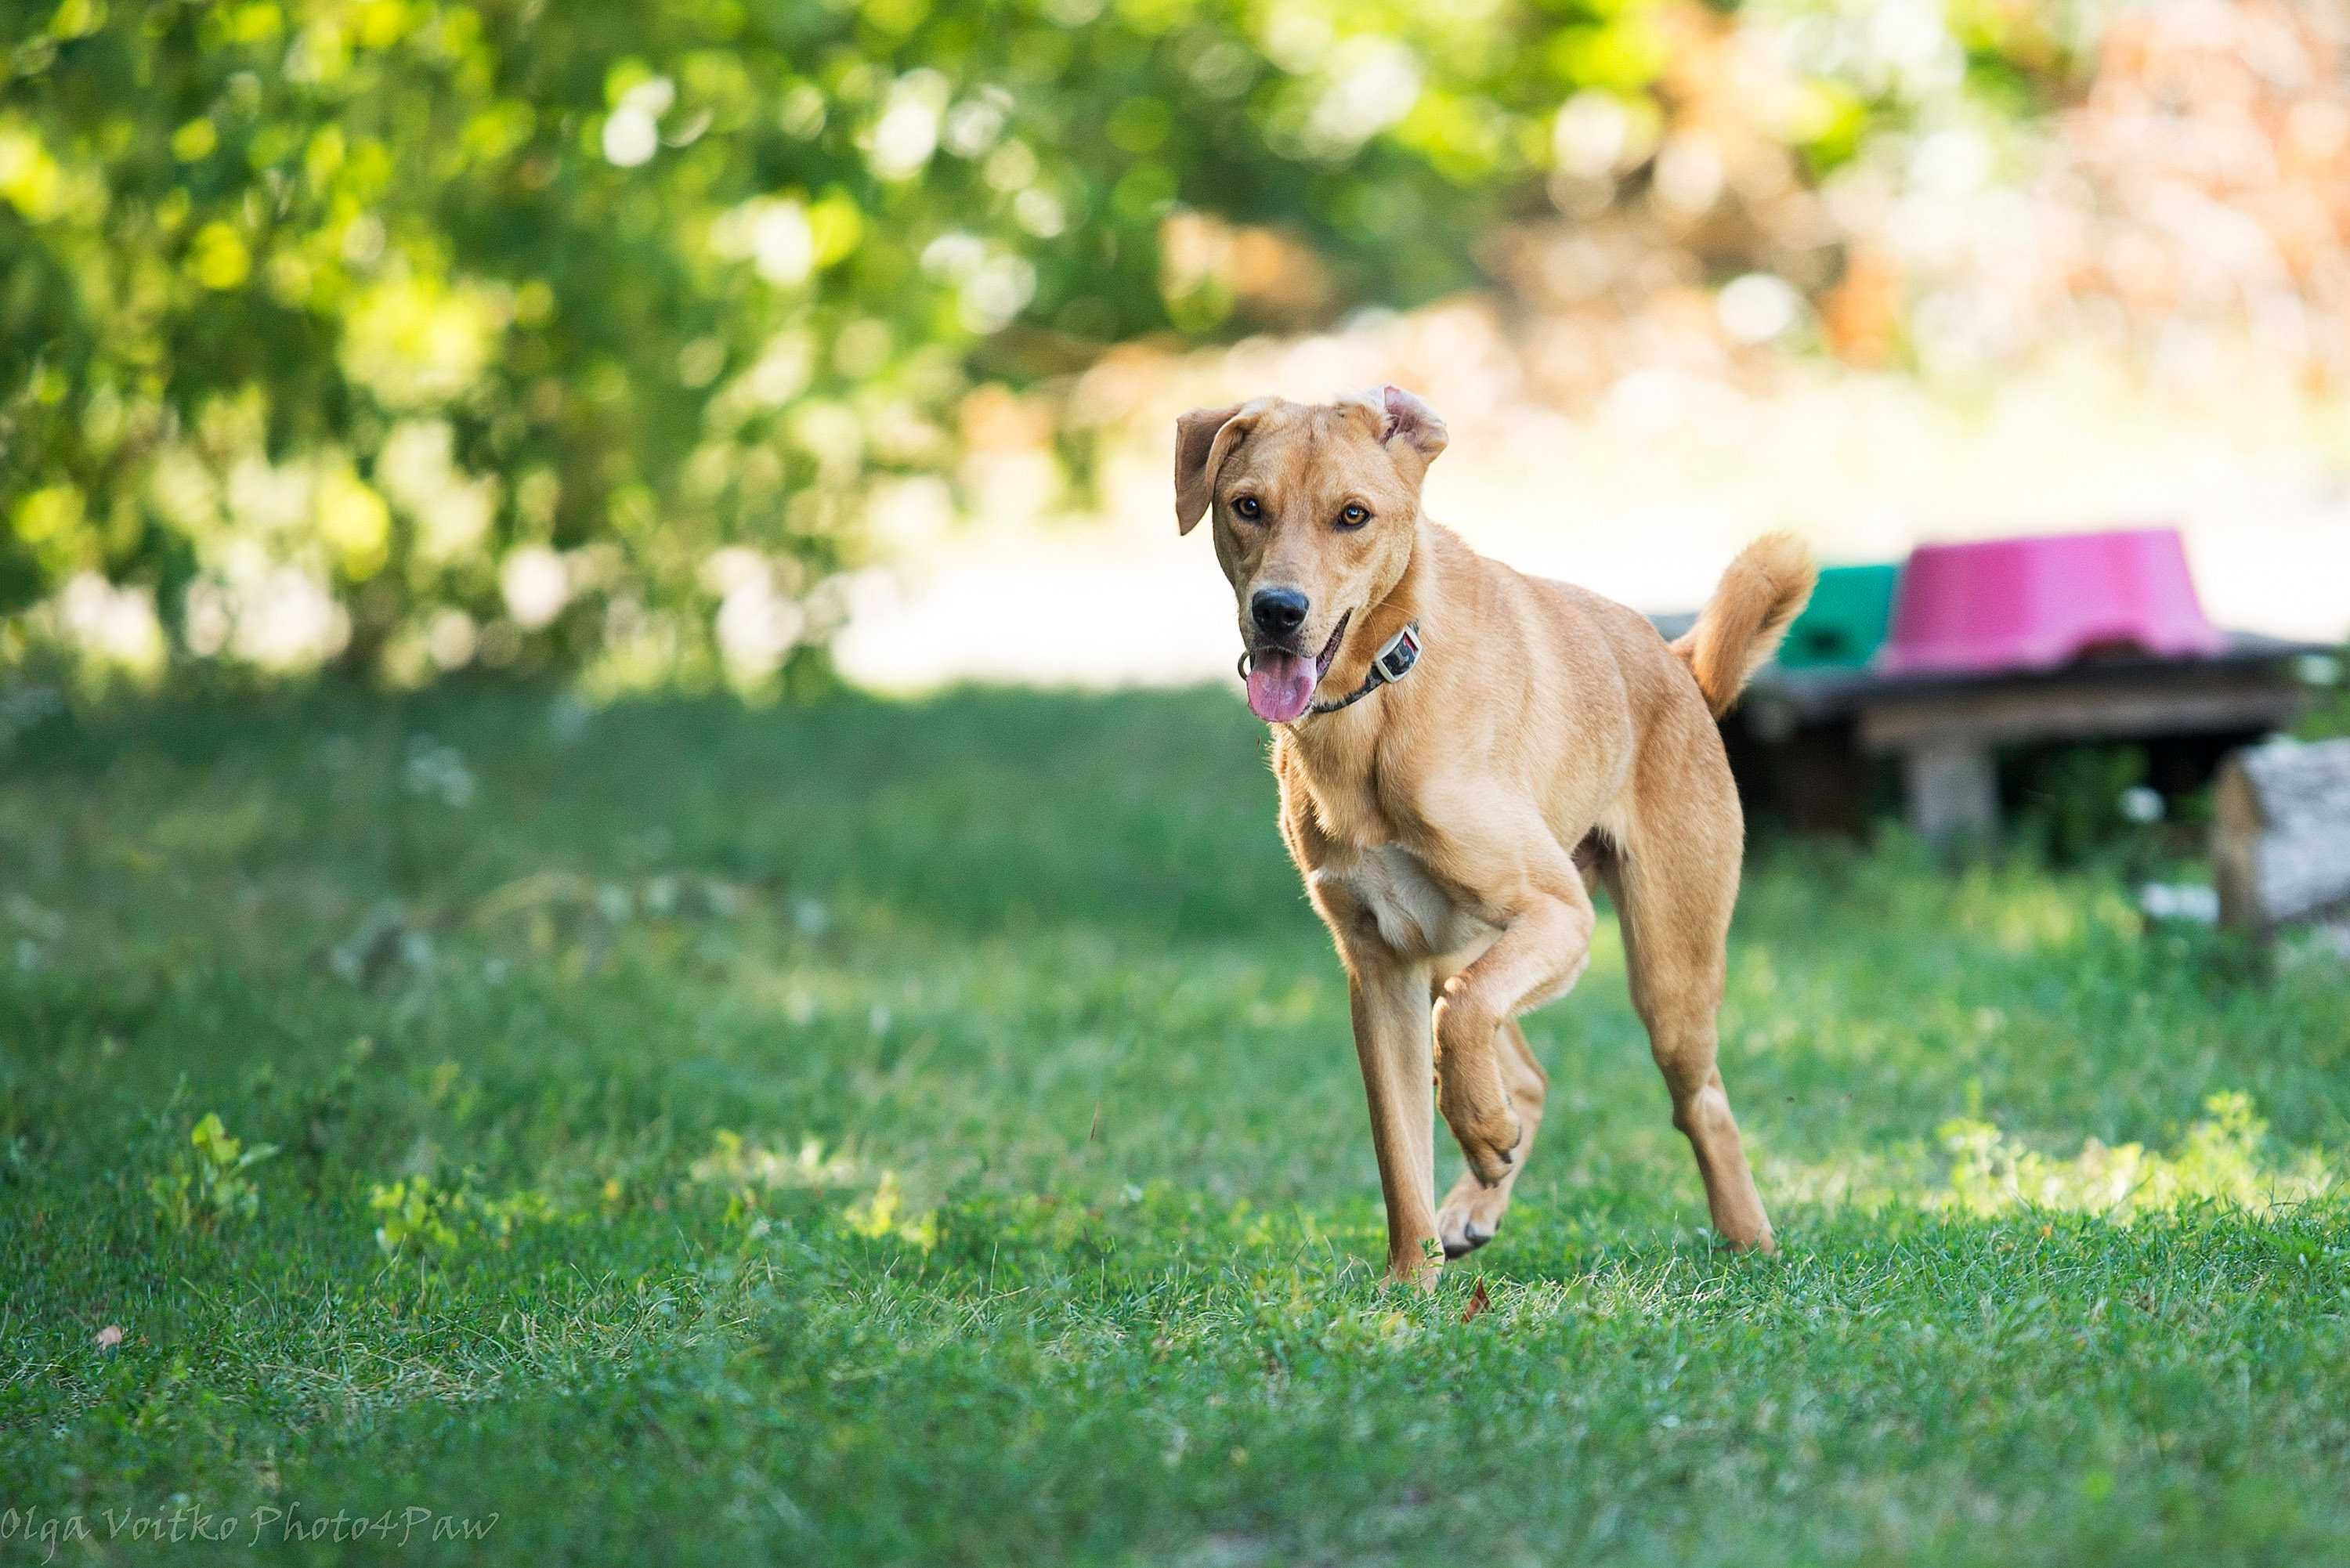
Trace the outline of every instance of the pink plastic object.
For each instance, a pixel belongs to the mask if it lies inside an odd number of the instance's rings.
[[[1918,546],[1902,571],[1887,638],[1877,656],[1877,668],[1887,673],[1970,672],[2054,667],[2095,649],[2118,645],[2160,657],[2208,656],[2223,651],[2227,641],[2201,612],[2177,530],[2162,527]]]

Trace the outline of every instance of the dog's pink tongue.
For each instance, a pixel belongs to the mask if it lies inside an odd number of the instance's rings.
[[[1301,655],[1273,652],[1260,657],[1253,664],[1247,680],[1248,703],[1253,712],[1269,723],[1290,723],[1304,714],[1310,705],[1316,679],[1313,664]]]

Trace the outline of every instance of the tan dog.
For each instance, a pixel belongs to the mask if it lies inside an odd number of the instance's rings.
[[[1390,1276],[1432,1280],[1437,1249],[1457,1257],[1492,1237],[1540,1124],[1547,1084],[1515,1017],[1569,991],[1587,964],[1596,882],[1620,910],[1633,997],[1671,1096],[1673,1122],[1691,1142],[1715,1226],[1734,1246],[1775,1249],[1715,1061],[1728,929],[1740,878],[1743,820],[1715,723],[1806,601],[1816,573],[1804,546],[1783,534],[1760,538],[1735,560],[1690,634],[1669,646],[1638,613],[1577,587],[1529,577],[1481,556],[1420,513],[1421,480],[1448,439],[1441,421],[1414,395],[1393,387],[1315,407],[1270,399],[1183,416],[1175,457],[1176,514],[1184,533],[1211,510],[1216,555],[1236,594],[1252,710],[1273,725],[1283,835],[1344,961],[1388,1216]],[[1432,1069],[1437,1102],[1468,1163],[1440,1210],[1435,1202],[1429,1091]],[[1373,680],[1373,657],[1413,626],[1426,655],[1389,684]]]

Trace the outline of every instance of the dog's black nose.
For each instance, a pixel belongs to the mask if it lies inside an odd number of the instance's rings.
[[[1251,599],[1252,617],[1260,632],[1267,638],[1284,639],[1294,635],[1302,625],[1306,616],[1309,601],[1305,594],[1293,588],[1271,588],[1257,591]]]

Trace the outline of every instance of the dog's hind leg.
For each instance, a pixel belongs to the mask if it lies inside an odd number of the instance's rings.
[[[1472,1170],[1464,1169],[1440,1209],[1436,1229],[1447,1258],[1458,1258],[1493,1239],[1515,1183],[1524,1169],[1543,1116],[1547,1079],[1516,1020],[1504,1020],[1496,1033],[1495,1050],[1520,1126],[1520,1136],[1507,1172],[1497,1185],[1486,1186]]]
[[[1607,867],[1609,886],[1620,910],[1633,1003],[1648,1029],[1654,1056],[1671,1096],[1673,1124],[1691,1143],[1715,1228],[1733,1246],[1776,1251],[1773,1231],[1762,1203],[1718,1066],[1718,1013],[1724,989],[1726,940],[1739,877],[1739,846],[1734,829],[1724,843],[1705,844],[1703,827],[1688,824],[1686,833],[1654,833],[1652,853],[1643,844]]]

